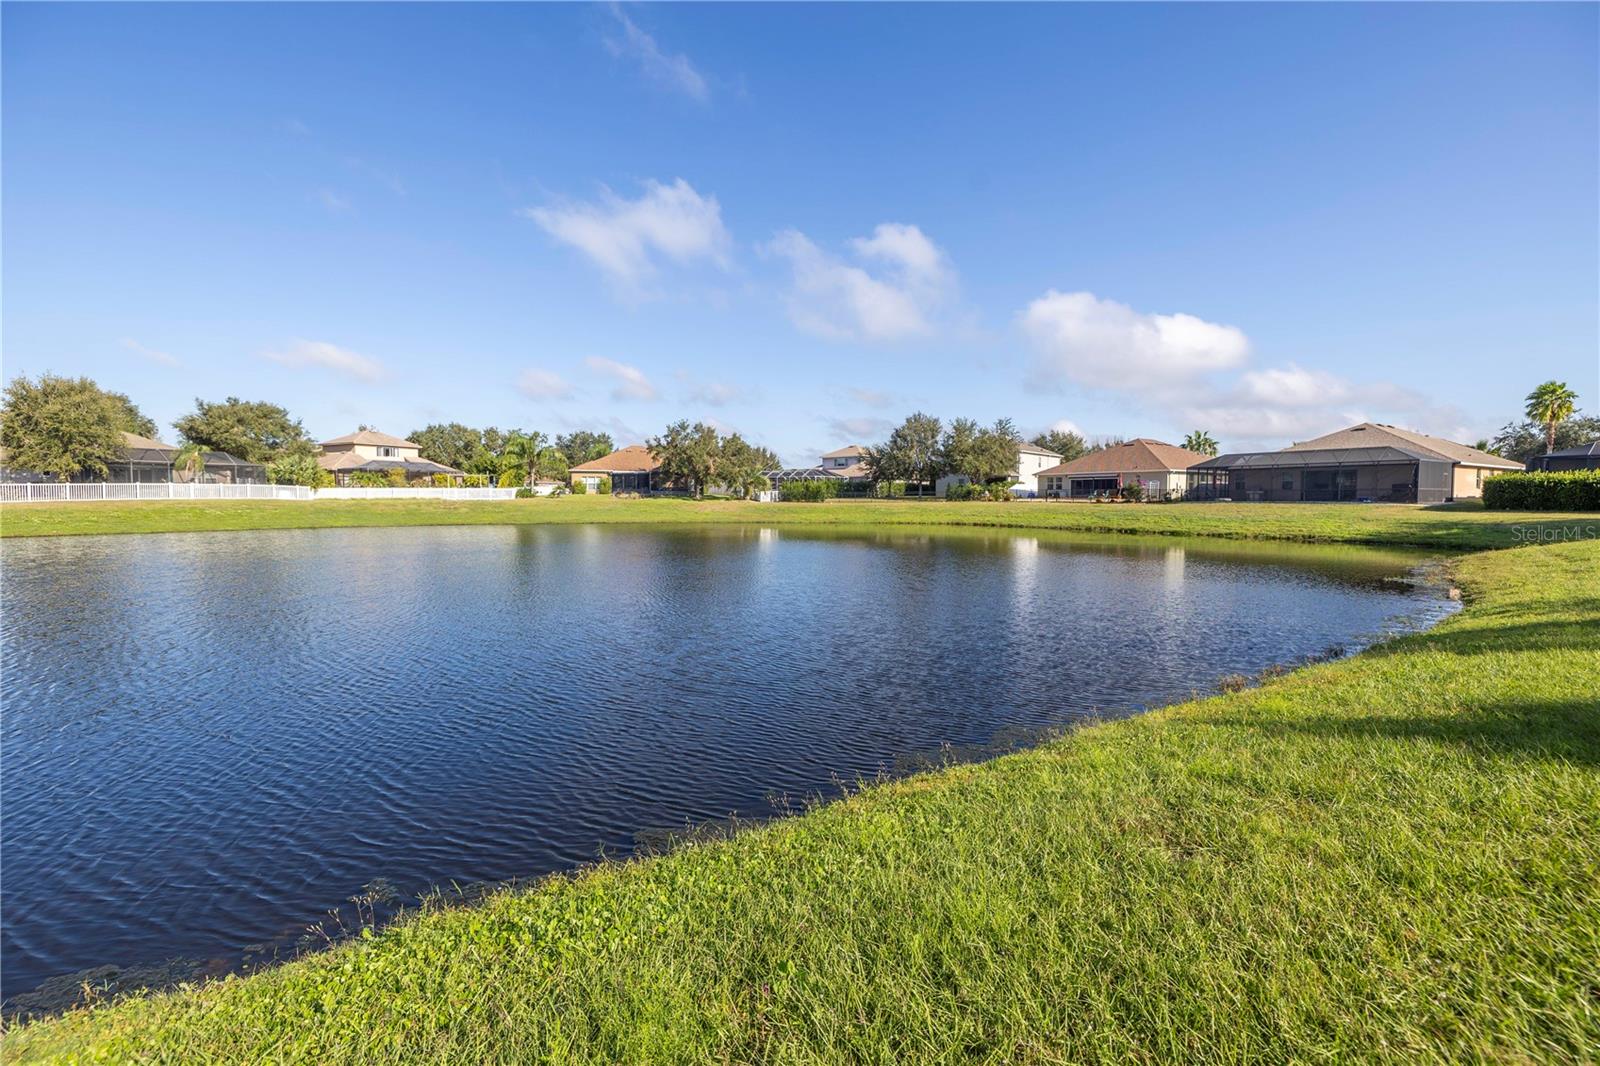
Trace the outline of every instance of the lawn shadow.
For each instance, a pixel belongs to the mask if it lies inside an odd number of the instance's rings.
[[[1251,719],[1243,715],[1203,718],[1202,724],[1234,728],[1241,727],[1275,737],[1309,736],[1333,739],[1420,740],[1460,746],[1482,754],[1564,761],[1588,769],[1600,768],[1600,706],[1593,701],[1573,697],[1499,702],[1490,707],[1449,715],[1321,715],[1288,719],[1272,718]]]

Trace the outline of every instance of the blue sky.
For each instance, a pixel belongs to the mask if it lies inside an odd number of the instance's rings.
[[[199,396],[282,402],[320,439],[366,423],[399,434],[440,419],[536,429],[606,428],[627,444],[682,416],[734,427],[798,463],[845,442],[874,440],[910,410],[1171,440],[1207,427],[1229,448],[1276,445],[1368,417],[1471,440],[1511,418],[1534,383],[1562,377],[1600,410],[1600,9],[1593,5],[986,6],[6,5],[3,10],[4,373],[83,373],[131,395],[165,428]]]

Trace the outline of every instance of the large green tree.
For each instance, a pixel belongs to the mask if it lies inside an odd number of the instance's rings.
[[[754,493],[770,486],[765,472],[778,467],[776,455],[769,450],[750,444],[735,432],[720,439],[714,465],[716,480],[739,498],[748,498]]]
[[[1577,394],[1564,383],[1552,380],[1539,385],[1526,398],[1525,414],[1529,420],[1544,426],[1546,441],[1546,451],[1554,451],[1558,427],[1575,414]]]
[[[1194,430],[1186,436],[1183,447],[1190,451],[1210,456],[1217,456],[1219,449],[1218,443],[1209,432],[1202,430]]]
[[[195,401],[195,410],[174,422],[174,427],[185,441],[194,442],[214,451],[222,451],[249,462],[267,463],[288,454],[306,455],[315,451],[300,422],[290,417],[286,409],[272,403],[243,401],[236,397],[229,397],[220,402]]]
[[[421,457],[456,469],[468,471],[473,461],[486,452],[482,432],[459,423],[439,424],[435,423],[409,433],[406,439],[418,444]]]
[[[1053,429],[1039,434],[1031,442],[1037,446],[1061,455],[1064,462],[1073,460],[1080,457],[1088,451],[1088,443],[1082,435],[1074,431]]]
[[[885,443],[867,450],[867,463],[874,480],[915,480],[921,496],[925,484],[936,479],[941,472],[942,423],[939,418],[917,411],[894,429]]]
[[[1572,415],[1559,424],[1552,440],[1548,435],[1546,426],[1534,421],[1508,423],[1488,443],[1491,447],[1484,449],[1524,465],[1546,452],[1578,447],[1600,439],[1600,417],[1586,416],[1574,411]]]
[[[19,375],[8,384],[0,411],[0,444],[6,451],[6,465],[12,469],[48,475],[63,481],[78,475],[109,477],[109,465],[125,456],[124,431],[147,437],[154,436],[155,424],[140,412],[126,395],[103,390],[90,379],[43,374],[37,381]]]
[[[598,459],[616,450],[613,438],[607,433],[579,430],[556,436],[555,447],[565,456],[568,466],[576,465]]]
[[[664,433],[647,441],[647,446],[660,463],[658,475],[669,483],[675,483],[688,487],[697,499],[712,484],[721,443],[715,429],[703,423],[681,420],[668,426]]]

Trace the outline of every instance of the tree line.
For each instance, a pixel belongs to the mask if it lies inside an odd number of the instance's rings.
[[[124,432],[155,439],[158,426],[126,395],[104,389],[88,377],[73,378],[46,373],[35,379],[18,375],[7,384],[0,408],[0,441],[7,468],[42,474],[62,481],[77,477],[109,478],[111,464],[125,460]],[[325,485],[332,478],[315,463],[318,446],[299,421],[280,405],[231,397],[216,402],[196,398],[194,408],[172,423],[180,441],[173,467],[195,473],[203,469],[205,452],[222,452],[266,468],[268,479],[283,484]],[[580,430],[549,437],[539,431],[482,429],[453,423],[428,425],[407,435],[425,459],[515,485],[541,478],[566,479],[568,466],[596,459],[616,449],[607,433]]]

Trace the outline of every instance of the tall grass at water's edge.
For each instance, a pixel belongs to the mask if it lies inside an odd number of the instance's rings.
[[[80,1012],[10,1033],[8,1060],[149,1061],[884,1061],[1593,1060],[1600,1036],[1600,542],[1477,554],[1456,564],[1468,607],[1432,630],[1234,693],[1091,728],[1035,750],[883,785],[800,816],[647,861],[607,866],[404,923],[377,936],[251,977]]]

